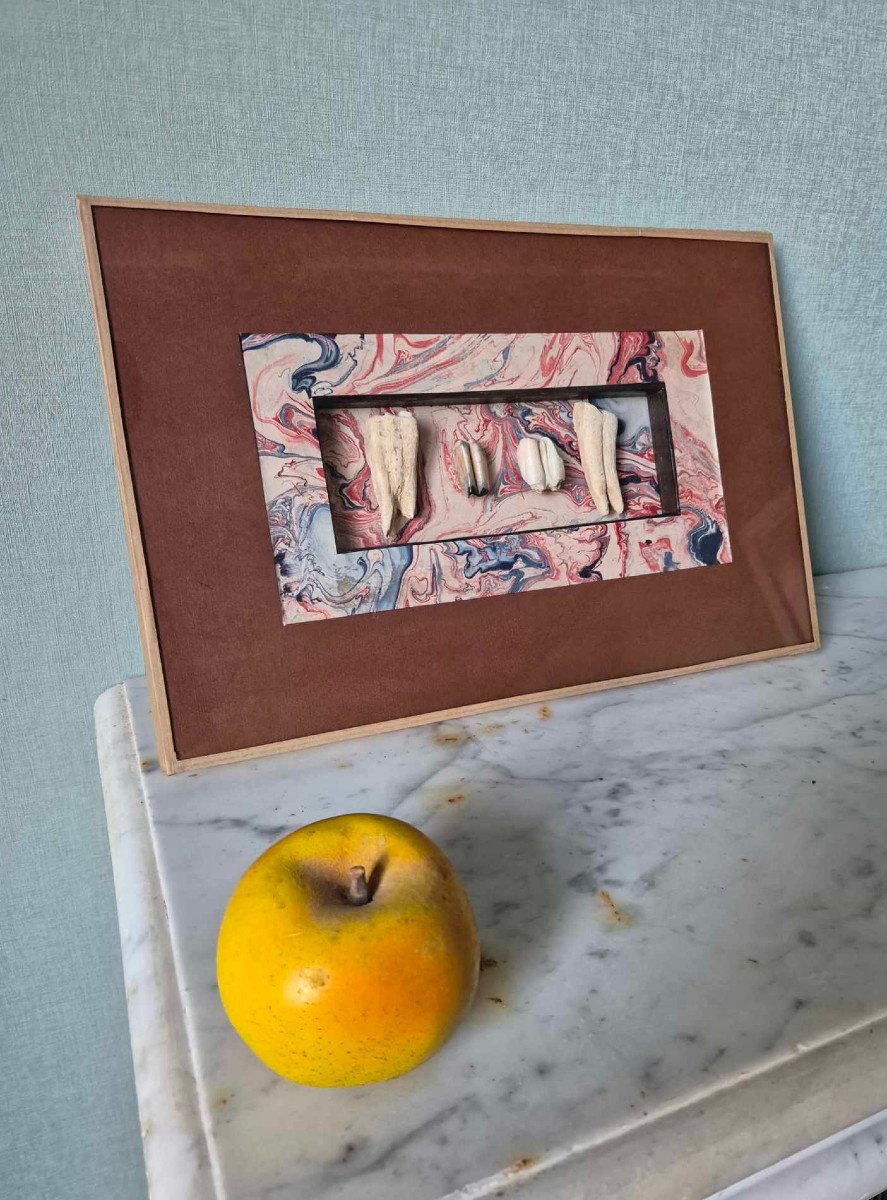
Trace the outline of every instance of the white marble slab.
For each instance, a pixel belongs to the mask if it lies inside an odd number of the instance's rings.
[[[619,1200],[699,1200],[885,1107],[887,1056],[887,574],[886,570],[824,579],[818,587],[825,648],[818,654],[738,667],[172,778],[157,771],[143,681],[106,693],[97,709],[128,985],[155,1000],[129,1003],[149,1178],[156,1197],[311,1200],[471,1200],[502,1195]],[[449,854],[472,896],[487,957],[476,1006],[439,1056],[399,1081],[341,1093],[300,1089],[272,1076],[233,1035],[218,1001],[213,965],[216,930],[228,894],[249,862],[287,830],[318,817],[355,810],[391,812],[424,828]],[[153,873],[157,871],[170,922],[162,921]],[[162,951],[147,953],[144,940],[155,931]]]

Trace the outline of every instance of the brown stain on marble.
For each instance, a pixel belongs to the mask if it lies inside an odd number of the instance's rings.
[[[505,729],[505,724],[493,722],[485,724],[480,727],[480,732],[485,735],[490,736],[498,734]]]
[[[538,1162],[538,1156],[532,1156],[528,1155],[519,1157],[504,1170],[503,1174],[510,1176],[515,1175],[527,1170],[533,1166]]]
[[[498,1005],[504,1005],[505,1002],[503,998],[496,996],[490,996],[486,998],[492,1003]]]
[[[439,809],[445,806],[456,808],[467,802],[471,794],[469,789],[456,782],[446,786],[434,785],[421,787],[420,794],[424,802],[434,809]]]
[[[226,1089],[219,1089],[213,1095],[211,1105],[214,1110],[220,1110],[226,1107],[234,1097],[234,1092]]]
[[[597,897],[603,907],[607,922],[616,926],[629,927],[634,923],[634,919],[631,915],[616,904],[609,892],[604,889],[598,889]]]
[[[467,741],[467,735],[463,730],[450,727],[446,727],[433,732],[432,739],[435,745],[443,748],[461,746]]]
[[[542,704],[539,709],[539,718],[544,721],[550,719],[552,715],[552,710],[548,704]]]
[[[480,970],[482,971],[494,968],[499,965],[498,960],[490,956],[482,955],[480,959]]]

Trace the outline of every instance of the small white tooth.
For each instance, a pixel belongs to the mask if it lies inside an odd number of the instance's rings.
[[[544,471],[546,488],[553,491],[559,489],[565,478],[565,470],[564,463],[553,440],[543,436],[539,441],[540,456]]]
[[[615,414],[609,411],[602,411],[602,441],[603,461],[607,493],[610,507],[614,513],[621,514],[624,510],[624,503],[619,482],[616,464],[616,449],[618,426],[618,420]]]
[[[468,442],[461,440],[456,443],[454,454],[454,466],[460,490],[465,494],[469,496],[476,492],[476,482],[470,447]]]
[[[390,536],[395,513],[398,509],[407,520],[415,516],[417,496],[418,444],[418,427],[414,417],[408,413],[374,415],[368,418],[366,429],[366,454],[380,513],[380,519],[384,536]]]
[[[470,457],[474,480],[474,487],[477,495],[482,496],[490,492],[491,488],[489,466],[485,452],[480,444],[473,442],[470,445]]]
[[[573,406],[573,421],[576,432],[581,462],[594,506],[603,515],[607,515],[609,511],[603,456],[602,432],[603,428],[602,414],[594,405],[587,401],[576,401]]]
[[[541,456],[538,439],[531,437],[524,437],[518,442],[517,453],[518,467],[523,478],[532,490],[538,492],[543,492],[546,487],[545,472]]]

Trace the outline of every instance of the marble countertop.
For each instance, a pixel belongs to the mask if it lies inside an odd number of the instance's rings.
[[[151,1195],[166,1200],[468,1200],[511,1195],[586,1200],[700,1200],[886,1107],[887,1093],[887,568],[818,580],[823,651],[538,705],[169,778],[158,771],[143,680],[110,690],[97,703],[97,728],[118,900],[137,1085]],[[485,963],[475,1007],[446,1048],[417,1071],[387,1084],[335,1092],[299,1088],[274,1077],[242,1044],[225,1020],[214,980],[215,937],[226,899],[244,869],[270,843],[308,820],[359,809],[394,814],[424,829],[447,852],[467,887],[478,919]],[[869,1193],[887,1185],[883,1125],[861,1126],[839,1176]],[[845,1197],[808,1188],[799,1197]]]

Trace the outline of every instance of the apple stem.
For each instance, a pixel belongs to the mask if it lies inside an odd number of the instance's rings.
[[[347,898],[349,903],[356,906],[362,906],[369,902],[368,885],[364,866],[352,866],[349,871],[349,885],[347,893]]]

